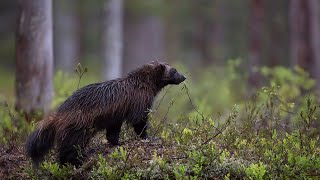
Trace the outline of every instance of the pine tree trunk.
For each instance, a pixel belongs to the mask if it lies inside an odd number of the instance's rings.
[[[260,82],[261,79],[259,74],[256,69],[259,66],[262,59],[262,43],[263,29],[265,18],[265,13],[264,0],[251,0],[250,30],[249,41],[249,84],[252,86],[258,86]]]
[[[310,28],[311,44],[312,56],[314,63],[314,65],[312,67],[312,72],[313,76],[316,80],[317,94],[320,95],[320,1],[318,0],[309,0],[310,18]]]
[[[228,21],[228,17],[230,13],[228,9],[227,3],[224,1],[214,1],[216,2],[212,5],[215,5],[214,19],[213,26],[212,38],[209,39],[208,49],[210,53],[211,57],[210,59],[213,60],[214,63],[219,64],[224,64],[223,62],[227,61],[228,49],[229,49],[226,37],[227,30],[226,23]]]
[[[279,65],[288,65],[289,61],[289,49],[288,51],[289,45],[289,34],[287,33],[288,29],[288,7],[289,1],[276,1],[278,2],[270,1],[266,1],[266,20],[267,22],[266,27],[267,30],[266,37],[268,37],[264,39],[265,43],[266,51],[265,55],[266,65],[271,67]]]
[[[309,30],[308,13],[308,8],[307,1],[303,0],[291,0],[290,3],[289,8],[289,12],[290,46],[290,58],[293,66],[297,65],[305,69],[306,71],[311,72],[312,63],[311,54]]]
[[[122,66],[123,50],[122,52],[123,46],[123,0],[106,0],[104,13],[105,17],[105,21],[103,33],[102,57],[104,62],[104,70],[103,76],[105,80],[113,79],[122,76]]]
[[[18,0],[18,17],[16,35],[16,85],[15,83],[16,91],[16,108],[25,112],[29,113],[40,110],[46,113],[50,110],[53,94],[52,71],[53,67],[52,32],[52,0]]]

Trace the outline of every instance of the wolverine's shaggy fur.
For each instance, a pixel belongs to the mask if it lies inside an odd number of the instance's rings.
[[[142,138],[147,138],[147,119],[148,111],[151,107],[154,99],[158,92],[165,86],[169,84],[178,84],[185,80],[185,77],[179,74],[175,69],[164,63],[154,61],[135,70],[124,77],[109,81],[98,83],[88,85],[76,91],[58,108],[56,112],[48,116],[44,120],[40,121],[35,132],[31,134],[27,142],[27,153],[32,159],[35,165],[38,165],[56,142],[59,153],[60,164],[69,163],[76,165],[81,164],[81,157],[84,157],[83,150],[89,141],[97,131],[105,129],[107,138],[110,143],[114,145],[118,144],[121,125],[125,121],[132,125],[136,133]]]

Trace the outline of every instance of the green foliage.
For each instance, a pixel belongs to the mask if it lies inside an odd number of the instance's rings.
[[[310,90],[315,84],[315,80],[311,79],[309,74],[301,68],[300,67],[296,67],[292,70],[284,67],[279,66],[279,67],[270,68],[266,67],[261,68],[261,73],[270,80],[269,82],[271,87],[272,86],[280,86],[281,88],[279,92],[281,96],[290,98],[294,98],[302,94],[302,90]]]
[[[250,167],[245,168],[245,172],[246,174],[249,178],[250,179],[263,180],[267,170],[266,167],[268,167],[261,162],[258,163],[253,163],[248,166]]]
[[[56,161],[55,163],[45,161],[42,166],[42,173],[48,173],[47,175],[57,179],[67,179],[72,175],[72,171],[73,167],[71,166],[63,166],[59,165]]]
[[[2,100],[4,101],[0,101],[0,138],[0,144],[4,144],[11,143],[11,141],[14,141],[24,139],[24,135],[28,133],[32,128],[32,125],[27,123],[24,119],[24,117],[21,113],[14,111],[13,107],[10,106],[7,102],[8,101]]]
[[[4,98],[5,99],[9,102],[11,102],[13,100],[14,94],[14,88],[13,90],[14,84],[14,74],[9,70],[2,67],[0,67],[0,73],[1,71],[0,80],[1,83],[0,88],[0,100],[1,102]],[[11,97],[10,99],[8,98]]]
[[[103,177],[105,179],[115,179],[121,175],[117,173],[115,168],[110,166],[107,161],[105,157],[103,157],[100,153],[98,157],[97,168],[93,168],[92,173],[92,179],[95,179]]]
[[[127,151],[122,147],[118,147],[120,148],[115,149],[113,153],[110,154],[110,157],[114,159],[125,161],[126,161],[127,157]]]

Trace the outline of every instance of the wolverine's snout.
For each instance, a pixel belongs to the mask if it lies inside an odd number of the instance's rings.
[[[186,78],[186,77],[182,75],[177,72],[174,74],[173,83],[174,84],[179,84],[185,80]]]

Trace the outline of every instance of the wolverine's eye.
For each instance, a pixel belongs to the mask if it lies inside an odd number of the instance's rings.
[[[173,74],[177,73],[177,71],[174,67],[170,72],[170,75],[175,75]]]
[[[172,71],[174,72],[172,73],[174,73],[178,72],[177,71],[174,67]]]

